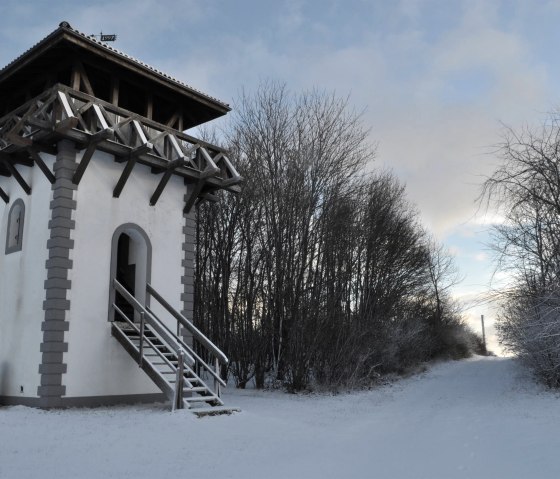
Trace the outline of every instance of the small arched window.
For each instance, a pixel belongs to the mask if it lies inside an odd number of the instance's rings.
[[[5,253],[8,254],[22,250],[25,206],[22,199],[17,199],[12,206],[9,213],[8,218],[6,248]]]

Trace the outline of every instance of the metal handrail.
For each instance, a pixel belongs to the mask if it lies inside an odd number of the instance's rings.
[[[228,364],[229,360],[225,354],[215,345],[192,323],[178,312],[147,282],[147,292],[159,302],[178,322],[180,324],[193,334],[194,337],[204,346],[213,353],[215,357],[219,359],[221,364]]]
[[[154,328],[157,333],[171,346],[175,353],[182,352],[183,356],[187,361],[190,367],[196,364],[199,365],[214,378],[214,385],[215,393],[220,398],[220,385],[226,387],[227,383],[220,377],[219,370],[219,363],[228,364],[228,358],[201,332],[189,321],[181,315],[168,303],[148,283],[146,289],[147,293],[152,295],[178,322],[181,325],[191,332],[202,345],[207,347],[210,353],[214,353],[215,363],[214,368],[207,364],[201,356],[190,346],[183,341],[171,331],[168,327],[148,306],[144,307],[115,277],[113,280],[113,286],[135,310],[139,312],[143,321],[147,323]],[[113,306],[134,328],[138,333],[138,329],[118,307],[113,302]],[[159,355],[169,364],[171,363],[155,348]],[[152,347],[153,343],[147,338],[144,338]]]
[[[123,285],[118,282],[118,280],[114,279],[114,287],[127,301],[135,310],[144,315],[146,322],[156,329],[156,332],[160,333],[161,336],[165,336],[169,334],[165,331],[163,332],[167,334],[161,334],[162,326],[168,330],[159,318],[155,317],[143,306],[139,303],[137,299],[129,293]],[[165,338],[166,342],[173,348],[176,353],[183,346],[179,344],[172,344],[179,339],[170,334],[171,337]],[[190,354],[186,353],[186,358],[190,366],[193,365],[197,362]],[[119,310],[122,316],[124,314]]]
[[[145,337],[144,340],[147,341],[150,346],[167,365],[173,369],[176,369],[176,366],[171,363],[168,358],[166,358],[163,354],[153,343],[148,337]],[[131,321],[121,309],[113,302],[113,307],[125,320],[134,330],[140,334],[140,330],[133,321]]]
[[[174,370],[176,378],[174,392],[174,399],[172,405],[172,411],[184,408],[183,397],[183,388],[185,381],[191,388],[192,386],[190,383],[184,376],[184,371],[185,353],[180,347],[177,353],[178,361],[176,366],[168,360],[165,356],[150,339],[150,338],[144,335],[144,321],[145,313],[141,311],[141,324],[140,329],[135,325],[117,305],[113,302],[113,307],[121,316],[134,330],[140,334],[139,355],[139,366],[143,367],[143,340],[147,341],[150,346],[169,367]],[[162,375],[160,371],[154,368],[154,372],[160,376],[164,381],[166,380]]]
[[[201,366],[218,382],[226,388],[227,384],[220,376],[218,372],[219,370],[219,366],[214,370],[211,366],[207,364],[205,360],[190,346],[184,342],[179,338],[177,338],[180,345],[185,349],[187,353],[195,359],[197,363]],[[148,312],[159,321],[162,322],[148,306],[147,308]],[[161,325],[169,331],[171,331],[163,324]]]

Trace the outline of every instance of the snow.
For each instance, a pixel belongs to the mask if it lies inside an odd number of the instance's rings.
[[[290,395],[279,392],[230,390],[224,395],[226,403],[241,407],[243,412],[228,416],[197,418],[187,411],[170,412],[165,404],[124,407],[44,411],[20,406],[0,408],[0,478],[7,478],[163,478],[172,477],[221,478],[502,478],[560,478],[560,396],[534,384],[513,358],[477,358],[469,360],[436,364],[428,372],[370,391],[336,395]]]

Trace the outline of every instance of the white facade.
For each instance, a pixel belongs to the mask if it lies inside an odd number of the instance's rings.
[[[43,338],[41,324],[44,318],[43,303],[45,296],[44,282],[46,278],[45,263],[48,257],[47,242],[49,235],[48,223],[50,218],[51,185],[39,168],[30,168],[17,165],[17,170],[32,189],[32,195],[27,195],[13,177],[0,177],[0,186],[10,197],[10,203],[0,202],[0,396],[19,397],[36,397],[40,379],[39,368],[41,361],[40,344]],[[5,254],[5,245],[10,208],[20,198],[25,206],[22,250]],[[55,157],[43,153],[42,157],[51,170]]]
[[[62,386],[66,387],[65,398],[74,399],[85,398],[90,399],[156,394],[161,392],[123,348],[111,335],[111,324],[109,320],[109,295],[115,231],[123,225],[131,225],[147,234],[151,247],[151,265],[138,265],[138,277],[144,276],[145,269],[150,270],[150,284],[177,310],[182,311],[183,248],[185,219],[183,215],[185,188],[182,178],[173,175],[155,207],[148,204],[159,179],[147,166],[136,165],[119,198],[113,198],[113,189],[123,169],[123,164],[115,162],[112,155],[96,151],[73,197],[76,205],[71,218],[76,223],[70,237],[73,243],[69,258],[73,262],[67,278],[72,283],[65,298],[71,304],[65,318],[69,329],[63,334],[67,348],[62,357],[67,369],[62,375]],[[0,177],[0,186],[10,197],[9,204],[0,203],[0,356],[0,398],[37,398],[41,378],[39,367],[42,362],[41,344],[44,340],[43,332],[46,268],[49,252],[47,246],[50,236],[49,222],[53,214],[50,206],[53,196],[50,183],[37,167],[16,166],[32,189],[32,194],[26,195],[13,177]],[[25,209],[22,251],[4,254],[9,210],[18,197],[24,201]],[[153,310],[173,331],[175,323],[156,302],[152,301]],[[55,160],[52,155],[40,154],[51,171]],[[77,152],[77,162],[81,159],[83,152]],[[136,297],[143,299],[138,287]]]
[[[100,152],[96,152],[75,194],[77,205],[74,215],[76,227],[73,232],[74,248],[71,252],[73,267],[70,274],[72,285],[68,296],[71,306],[67,318],[71,326],[67,334],[68,350],[63,361],[69,366],[64,382],[67,397],[98,396],[155,393],[160,392],[118,342],[111,337],[108,316],[112,237],[115,231],[122,224],[135,224],[146,233],[152,245],[151,283],[177,310],[181,310],[182,243],[184,218],[182,213],[185,188],[182,179],[173,176],[155,207],[149,206],[149,198],[156,186],[158,176],[154,176],[146,166],[137,165],[118,199],[113,197],[113,188],[121,173],[123,166],[115,162],[113,156]],[[155,313],[164,321],[167,317],[157,305],[153,304]],[[168,323],[171,329],[175,328],[174,323]]]

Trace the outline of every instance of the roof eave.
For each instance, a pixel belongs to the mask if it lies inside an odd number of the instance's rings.
[[[61,27],[65,35],[60,38],[65,38],[76,44],[88,49],[95,53],[102,53],[108,57],[125,65],[130,70],[140,74],[166,87],[170,88],[177,93],[187,96],[194,99],[222,112],[224,114],[232,110],[228,105],[206,95],[176,81],[172,78],[163,74],[157,72],[139,62],[121,54],[113,49],[80,34],[72,30]]]
[[[99,54],[119,63],[129,70],[141,75],[171,90],[180,95],[188,97],[206,105],[216,111],[218,117],[227,114],[231,109],[228,105],[176,81],[172,78],[128,57],[114,49],[91,39],[67,26],[62,22],[60,26],[46,37],[0,70],[0,83],[16,73],[53,46],[65,40],[87,49],[95,54]]]

